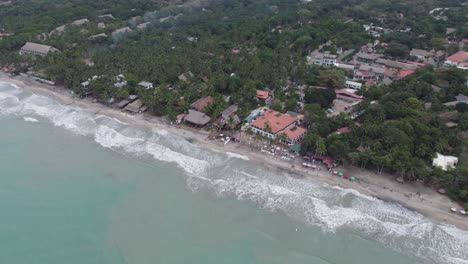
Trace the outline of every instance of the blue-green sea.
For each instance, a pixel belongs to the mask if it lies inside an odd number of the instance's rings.
[[[182,138],[165,131],[132,126],[111,118],[69,106],[62,105],[51,99],[30,93],[5,83],[0,84],[0,263],[29,264],[75,264],[217,263],[359,264],[428,263],[468,263],[468,233],[452,227],[436,224],[416,213],[399,206],[362,195],[354,191],[341,189],[257,166],[241,157],[228,153],[217,153],[197,146]]]

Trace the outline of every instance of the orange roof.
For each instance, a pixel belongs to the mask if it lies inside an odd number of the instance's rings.
[[[265,100],[270,96],[270,93],[267,91],[260,90],[256,90],[256,97],[260,99]]]
[[[398,78],[403,78],[408,76],[414,73],[416,71],[412,70],[400,70],[397,75]]]
[[[267,125],[271,128],[271,132],[274,134],[284,129],[288,126],[297,121],[297,119],[287,114],[283,114],[273,110],[269,109],[262,114],[253,121],[252,120],[251,125],[261,129],[264,130],[267,126]]]
[[[288,138],[288,139],[293,140],[294,140],[301,136],[307,132],[307,130],[301,127],[295,126],[290,126],[292,127],[288,127],[284,132]]]
[[[202,98],[193,103],[191,106],[198,111],[202,112],[208,104],[212,103],[213,101],[213,97],[209,96]]]
[[[468,59],[468,52],[462,51],[460,51],[448,57],[447,60],[459,63],[466,62]]]

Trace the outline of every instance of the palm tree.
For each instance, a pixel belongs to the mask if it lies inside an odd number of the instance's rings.
[[[325,141],[324,142],[323,138],[319,138],[316,142],[316,155],[321,156],[326,154],[327,153]]]

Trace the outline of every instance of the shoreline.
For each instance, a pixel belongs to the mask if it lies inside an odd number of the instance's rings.
[[[171,125],[162,118],[145,114],[131,115],[121,111],[87,99],[82,99],[72,96],[67,89],[57,86],[42,84],[28,78],[19,76],[11,78],[5,73],[0,72],[0,81],[17,85],[26,91],[52,98],[62,104],[75,106],[117,119],[131,125],[137,125],[157,129],[162,129],[191,141],[195,146],[218,152],[228,152],[247,157],[250,161],[274,170],[291,173],[291,177],[300,177],[309,178],[320,183],[344,189],[350,189],[369,196],[388,202],[400,205],[410,210],[415,211],[428,218],[438,223],[454,226],[468,232],[468,217],[455,213],[450,213],[450,207],[460,208],[459,205],[432,189],[419,183],[398,183],[393,176],[386,174],[380,174],[350,166],[340,166],[339,170],[358,176],[359,182],[352,182],[331,174],[322,165],[320,171],[303,168],[299,159],[288,162],[250,149],[248,146],[237,143],[224,145],[219,142],[208,139],[209,132],[202,130],[196,130],[180,125]]]

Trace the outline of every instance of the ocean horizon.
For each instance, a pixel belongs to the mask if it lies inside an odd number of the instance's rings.
[[[351,190],[330,186],[307,178],[299,178],[258,165],[237,154],[215,152],[195,145],[183,138],[165,131],[127,124],[116,119],[72,106],[63,105],[53,99],[26,91],[7,83],[0,83],[0,121],[2,125],[0,145],[0,208],[5,214],[0,225],[0,240],[4,246],[0,253],[0,263],[122,263],[129,264],[152,263],[328,263],[468,263],[468,232],[449,226],[436,223],[425,217],[400,205],[383,201]]]

